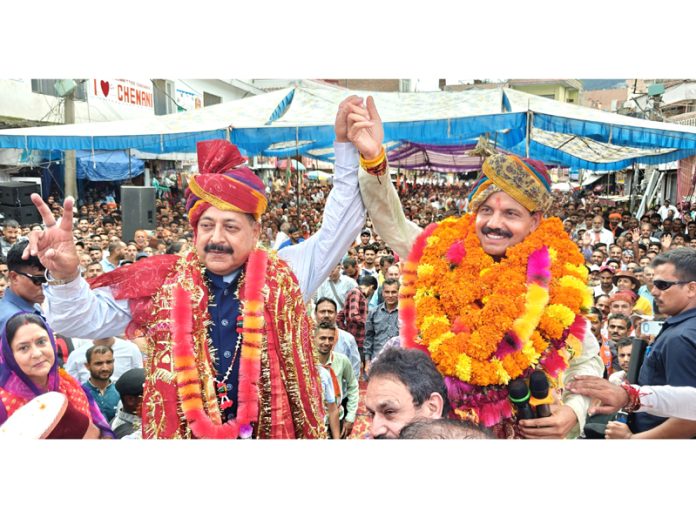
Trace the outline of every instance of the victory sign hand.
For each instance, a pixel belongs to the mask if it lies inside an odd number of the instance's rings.
[[[73,228],[73,212],[74,200],[71,196],[65,199],[63,209],[63,216],[57,223],[50,210],[38,194],[34,193],[30,196],[32,201],[41,215],[45,229],[32,231],[28,236],[29,245],[24,250],[23,259],[27,260],[30,256],[38,256],[39,260],[51,273],[54,278],[59,280],[70,279],[78,275],[79,260],[75,246],[72,232]]]

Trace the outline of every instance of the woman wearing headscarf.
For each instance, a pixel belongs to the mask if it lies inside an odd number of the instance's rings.
[[[59,438],[74,438],[89,437],[114,438],[113,433],[93,398],[84,391],[78,382],[63,369],[58,367],[56,360],[56,345],[54,335],[47,323],[40,316],[30,313],[22,312],[14,315],[8,320],[2,334],[0,353],[0,426],[20,408],[36,397],[51,391],[63,393],[67,399],[67,408],[64,415],[72,422],[58,428],[50,437]]]

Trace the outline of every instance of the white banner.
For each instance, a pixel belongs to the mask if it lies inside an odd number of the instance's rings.
[[[154,106],[153,93],[152,84],[148,81],[135,81],[124,79],[93,79],[90,91],[91,96],[120,104],[124,104],[146,108],[151,110]]]

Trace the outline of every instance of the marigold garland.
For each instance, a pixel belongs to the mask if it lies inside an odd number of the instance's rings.
[[[475,215],[466,215],[460,218],[448,218],[427,228],[417,239],[405,265],[400,298],[401,338],[405,346],[425,349],[445,377],[456,414],[490,426],[511,415],[512,409],[507,401],[507,385],[510,380],[526,375],[539,364],[553,378],[560,375],[572,355],[578,354],[584,330],[576,318],[593,302],[586,284],[587,273],[581,253],[564,231],[558,218],[543,219],[540,226],[522,242],[508,249],[506,256],[499,263],[483,251],[475,231]]]
[[[256,249],[249,256],[241,310],[243,317],[243,335],[239,376],[238,399],[238,409],[236,418],[220,425],[214,424],[204,408],[199,376],[197,371],[192,336],[192,312],[190,295],[181,287],[176,287],[173,292],[174,300],[173,312],[175,317],[172,326],[172,335],[174,339],[173,356],[178,392],[183,413],[194,436],[198,438],[221,439],[250,438],[253,431],[253,424],[258,418],[258,385],[261,368],[261,350],[264,328],[264,304],[263,289],[268,256],[262,249]]]

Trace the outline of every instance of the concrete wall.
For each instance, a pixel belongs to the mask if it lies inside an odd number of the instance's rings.
[[[581,104],[588,107],[615,112],[620,108],[627,99],[628,92],[627,88],[619,88],[615,89],[596,90],[588,91],[584,91],[582,97]]]

